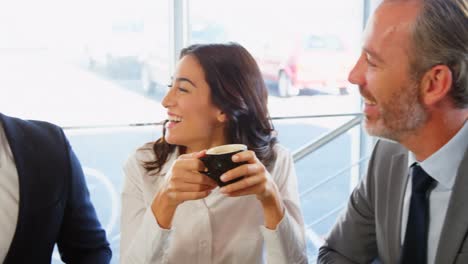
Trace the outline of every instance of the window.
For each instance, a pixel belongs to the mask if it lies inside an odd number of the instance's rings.
[[[312,141],[332,132],[336,129],[354,122],[357,126],[347,131],[319,149],[296,162],[296,166],[302,209],[306,225],[306,233],[309,257],[311,262],[316,258],[318,248],[323,242],[323,237],[329,230],[339,214],[344,209],[351,189],[357,182],[362,172],[359,165],[366,161],[367,149],[363,146],[367,143],[361,138],[359,123],[353,121],[359,116],[361,100],[357,88],[352,86],[347,80],[347,76],[360,52],[360,42],[362,31],[363,1],[346,1],[342,0],[324,1],[299,0],[291,1],[219,1],[200,0],[189,2],[189,19],[192,29],[189,34],[191,43],[220,42],[235,41],[247,48],[256,59],[269,90],[269,108],[275,127],[279,134],[279,141],[293,153],[297,154]],[[204,29],[204,34],[200,34],[200,29]]]
[[[168,60],[169,48],[169,1],[127,0],[115,1],[105,0],[61,1],[57,0],[29,1],[20,0],[1,3],[0,8],[0,64],[1,73],[0,104],[2,113],[27,119],[39,119],[55,123],[63,127],[82,164],[90,192],[100,220],[107,232],[113,252],[113,263],[118,263],[120,232],[120,195],[123,179],[122,166],[127,157],[139,146],[159,136],[162,127],[153,125],[163,120],[167,114],[156,97],[165,93],[165,86],[146,83],[144,68],[151,74],[157,74],[149,69],[153,58],[162,57],[160,63],[165,66],[171,64]],[[167,84],[170,75],[157,72],[162,84]],[[61,263],[56,252],[53,257],[53,263]]]
[[[357,88],[348,83],[347,75],[359,52],[365,1],[357,0],[230,1],[142,0],[93,0],[71,1],[50,0],[36,1],[19,0],[1,4],[0,11],[0,102],[2,113],[27,119],[39,119],[55,123],[63,127],[83,166],[93,202],[111,243],[113,254],[112,263],[118,263],[119,257],[120,193],[123,180],[122,165],[130,154],[139,146],[160,136],[161,132],[160,122],[166,118],[166,110],[159,104],[166,91],[173,69],[175,47],[198,43],[235,41],[246,47],[256,59],[269,90],[269,108],[280,142],[299,157],[300,150],[314,140],[341,127],[357,126],[344,132],[330,143],[301,159],[296,164],[303,213],[306,222],[309,256],[312,263],[324,235],[329,229],[346,201],[350,191],[362,173],[359,166],[369,152],[359,127],[354,120],[358,115],[361,103]],[[174,21],[187,21],[185,31],[174,32]],[[187,43],[181,43],[176,40],[187,31]],[[60,263],[58,254],[54,253],[54,263]],[[176,5],[184,1],[188,5]]]

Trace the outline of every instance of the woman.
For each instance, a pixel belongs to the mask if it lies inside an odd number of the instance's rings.
[[[168,119],[163,130],[163,136],[157,142],[145,144],[131,156],[124,167],[125,179],[122,196],[121,263],[306,263],[305,242],[293,161],[291,155],[282,147],[276,144],[275,134],[267,111],[267,91],[255,60],[241,45],[231,43],[224,44],[194,45],[182,50],[171,85],[161,104],[167,109]],[[247,145],[249,150],[236,154],[232,161],[248,163],[225,173],[221,180],[228,181],[238,177],[245,177],[239,181],[218,189],[215,182],[200,171],[206,169],[199,158],[205,155],[205,149],[229,143],[239,143]]]

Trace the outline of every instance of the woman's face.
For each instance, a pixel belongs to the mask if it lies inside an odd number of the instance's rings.
[[[205,75],[203,69],[194,56],[190,55],[185,55],[177,64],[172,81],[172,85],[163,99],[162,104],[167,110],[168,117],[169,122],[166,123],[166,130],[165,139],[168,143],[187,147],[187,153],[197,151],[226,143],[224,128],[227,120],[225,114],[217,107],[212,102],[210,88],[205,80]]]

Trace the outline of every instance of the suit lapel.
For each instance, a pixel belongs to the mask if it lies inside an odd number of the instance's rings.
[[[32,239],[25,236],[26,227],[27,212],[30,212],[30,206],[34,204],[30,199],[33,198],[28,195],[32,187],[31,182],[27,179],[30,179],[33,168],[26,166],[26,161],[30,160],[30,146],[26,143],[27,138],[24,134],[24,130],[18,126],[18,122],[14,119],[1,114],[0,115],[0,122],[2,122],[6,136],[12,152],[18,174],[19,190],[19,209],[18,220],[14,236],[6,259],[11,255],[13,256],[19,253],[14,251],[21,250],[21,244],[23,239]]]
[[[453,263],[460,248],[460,247],[464,241],[468,228],[468,206],[466,206],[466,200],[468,192],[468,149],[467,149],[458,171],[456,180],[452,192],[447,211],[438,246],[435,263]]]
[[[388,199],[387,226],[388,243],[390,263],[398,263],[401,246],[401,223],[403,203],[408,177],[408,157],[407,153],[394,155],[392,158],[391,170],[388,176],[390,177],[389,181],[388,190],[390,197],[395,197],[395,199]]]

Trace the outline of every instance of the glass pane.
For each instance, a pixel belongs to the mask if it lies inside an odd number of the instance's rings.
[[[87,126],[153,122],[163,120],[164,112],[159,103],[144,94],[147,87],[142,82],[143,69],[147,62],[147,57],[169,54],[168,1],[132,0],[111,1],[107,0],[62,1],[56,0],[46,0],[37,2],[20,0],[1,4],[0,13],[0,68],[3,73],[0,77],[0,103],[3,113],[26,118],[47,120],[63,126]],[[160,61],[164,65],[169,65],[168,59]],[[162,79],[169,80],[166,74]]]
[[[137,0],[92,0],[70,1],[53,0],[33,1],[3,1],[0,7],[0,71],[0,104],[2,113],[27,119],[41,119],[63,126],[71,144],[82,164],[92,200],[100,220],[107,232],[113,253],[112,263],[119,263],[120,219],[120,195],[123,179],[122,164],[137,147],[160,136],[161,126],[128,127],[127,124],[143,124],[159,122],[167,117],[157,97],[164,93],[169,79],[169,1]],[[54,252],[53,263],[61,263],[58,253]],[[158,62],[159,68],[152,66]]]
[[[339,215],[346,206],[350,192],[361,176],[360,165],[364,168],[371,151],[364,148],[363,153],[359,153],[359,126],[356,126],[315,151],[295,163],[302,212],[304,217],[308,257],[311,263],[315,263],[319,247],[323,243],[323,239],[334,223]],[[277,130],[280,143],[288,148],[293,153],[302,147],[328,133],[351,120],[350,116],[340,118],[313,118],[281,120],[275,120],[274,125]]]
[[[346,79],[360,49],[360,42],[362,27],[363,1],[353,0],[354,1],[336,0],[329,1],[309,0],[279,1],[215,1],[201,0],[190,2],[190,35],[191,43],[219,42],[234,41],[246,47],[256,59],[272,97],[280,98],[282,102],[289,102],[297,108],[302,107],[302,114],[335,113],[351,113],[359,110],[360,99],[357,90]],[[272,106],[271,110],[275,115],[286,116],[294,115],[285,107]],[[318,107],[307,107],[314,104],[305,102],[302,98],[316,99],[327,103]],[[207,10],[217,10],[217,12],[207,12]]]
[[[2,113],[25,118],[46,120],[65,127],[67,135],[83,166],[93,202],[110,241],[113,252],[112,263],[119,263],[120,192],[123,178],[122,166],[128,155],[139,146],[160,136],[161,126],[124,127],[128,124],[142,124],[158,122],[167,117],[160,103],[171,74],[169,16],[171,0],[93,0],[71,1],[52,0],[34,1],[17,0],[2,4],[0,10],[0,77],[0,104]],[[236,41],[248,48],[257,60],[270,90],[269,105],[272,116],[328,115],[360,111],[358,93],[345,80],[352,60],[359,48],[362,24],[362,1],[333,0],[325,2],[317,0],[297,0],[285,2],[255,1],[216,1],[198,0],[189,2],[190,43]],[[314,256],[318,239],[314,234],[321,238],[336,216],[336,211],[349,193],[351,172],[345,172],[310,194],[302,194],[302,205],[308,229],[309,256]],[[317,152],[297,163],[300,192],[304,193],[324,177],[328,177],[354,159],[355,146],[352,135],[347,133]],[[275,120],[282,144],[293,151],[316,137],[332,130],[350,118],[335,118]],[[337,193],[329,201],[319,206],[317,202],[329,189]],[[54,253],[54,263],[60,263],[58,254]]]
[[[119,263],[120,257],[120,223],[121,193],[124,177],[122,168],[129,156],[133,152],[144,143],[152,141],[161,136],[162,126],[143,126],[131,128],[127,127],[105,129],[74,129],[66,130],[66,134],[69,139],[72,146],[80,161],[83,168],[93,204],[96,209],[98,217],[105,230],[112,249],[112,263]],[[54,252],[54,263],[61,263],[58,253]]]
[[[323,116],[345,114],[351,115],[338,118],[306,118],[274,119],[275,126],[279,133],[280,142],[291,150],[295,151],[321,136],[332,131],[353,118],[353,114],[359,113],[361,100],[357,88],[348,83],[347,76],[359,54],[363,24],[363,1],[335,0],[330,1],[308,0],[278,1],[214,1],[200,0],[190,2],[191,43],[204,42],[235,41],[246,47],[256,59],[269,90],[269,109],[272,117],[291,117],[317,115]],[[352,188],[360,177],[359,161],[368,153],[360,146],[359,126],[357,126],[296,163],[299,188],[305,221],[309,260],[314,263],[318,248],[323,242],[323,237],[329,230],[346,203]],[[196,23],[224,29],[213,31],[205,27],[208,37],[202,40],[192,37],[200,34],[192,29]],[[217,10],[217,12],[205,12],[208,10]]]

